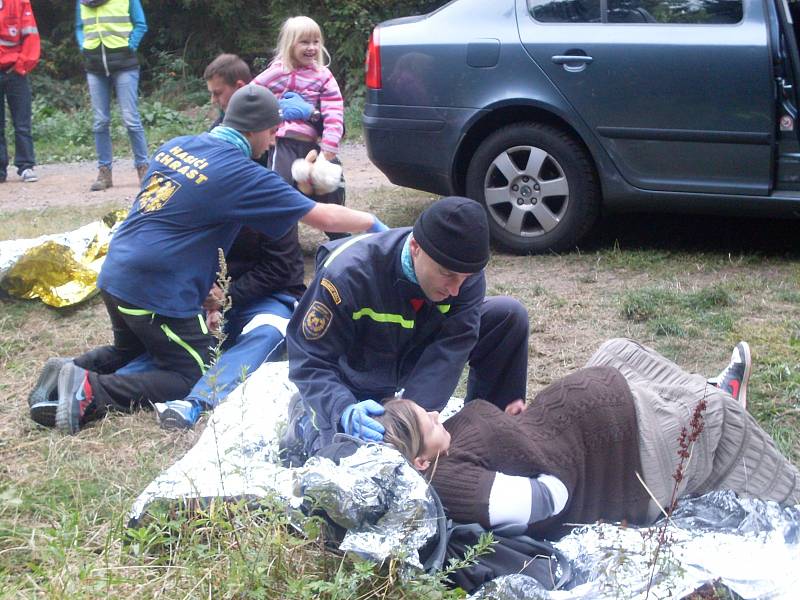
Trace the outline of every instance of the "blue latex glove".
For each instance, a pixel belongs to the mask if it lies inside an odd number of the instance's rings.
[[[279,106],[284,120],[307,120],[312,114],[314,110],[313,106],[305,101],[302,96],[294,92],[286,92],[279,101]]]
[[[371,418],[371,415],[380,415],[385,412],[383,406],[374,400],[369,399],[358,403],[349,405],[344,411],[341,417],[341,425],[346,433],[367,441],[382,442],[385,429],[382,424]]]
[[[373,215],[374,221],[372,226],[366,231],[370,233],[375,233],[385,231],[390,228],[384,224],[378,217]]]

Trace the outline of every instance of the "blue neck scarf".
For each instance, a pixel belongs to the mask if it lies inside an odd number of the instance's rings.
[[[210,136],[223,140],[232,144],[238,148],[243,153],[246,158],[250,158],[252,153],[252,149],[250,144],[246,138],[238,131],[229,127],[223,126],[218,126],[209,131]]]
[[[410,243],[411,233],[406,238],[404,245],[401,252],[401,261],[403,273],[406,278],[413,283],[419,285],[414,268],[410,248]]]

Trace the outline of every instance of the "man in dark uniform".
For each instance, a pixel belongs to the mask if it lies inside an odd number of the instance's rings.
[[[466,399],[484,398],[510,412],[518,412],[524,405],[527,377],[528,315],[521,303],[508,297],[485,297],[486,285],[483,270],[489,259],[489,234],[485,212],[475,201],[451,196],[438,201],[423,212],[412,229],[405,228],[333,242],[323,246],[317,256],[317,272],[286,330],[291,380],[297,385],[309,419],[297,421],[307,454],[314,454],[331,443],[336,432],[344,432],[367,440],[382,441],[383,427],[371,417],[384,411],[377,400],[399,394],[416,401],[427,410],[442,410],[454,391],[466,363],[471,364]]]

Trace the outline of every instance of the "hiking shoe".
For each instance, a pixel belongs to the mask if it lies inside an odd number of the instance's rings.
[[[191,429],[198,420],[202,409],[195,402],[188,400],[174,400],[163,403],[155,403],[154,406],[161,429]]]
[[[711,380],[712,384],[728,393],[746,409],[747,407],[747,388],[752,366],[752,362],[750,350],[747,342],[741,341],[735,347],[731,355],[731,359],[729,365],[715,378]]]
[[[148,170],[149,164],[142,164],[136,166],[137,173],[140,187],[144,181],[145,176]]]
[[[99,166],[97,178],[92,184],[89,191],[103,191],[113,186],[112,181],[112,172],[109,166]]]
[[[24,169],[20,175],[24,183],[30,183],[37,182],[39,179],[32,166],[31,168]]]
[[[47,360],[42,370],[36,383],[28,397],[28,402],[29,408],[41,402],[53,401],[57,403],[58,399],[57,392],[57,386],[59,373],[64,364],[72,360],[71,358],[54,357]]]
[[[30,408],[30,416],[33,421],[42,426],[47,427],[54,427],[56,423],[56,415],[59,404],[57,400],[45,400],[45,401],[34,403]]]
[[[95,411],[96,405],[88,378],[88,370],[79,367],[70,361],[64,364],[59,373],[58,380],[58,405],[56,413],[56,426],[62,433],[71,435],[77,433],[81,427]]]
[[[48,359],[43,368],[35,385],[28,398],[31,419],[40,425],[47,427],[55,427],[55,418],[58,405],[57,386],[59,372],[63,365],[72,359],[56,357]]]

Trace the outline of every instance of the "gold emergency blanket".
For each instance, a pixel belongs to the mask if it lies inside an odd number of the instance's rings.
[[[74,231],[31,239],[11,240],[0,242],[0,286],[11,296],[22,299],[39,299],[51,307],[65,307],[79,303],[97,293],[96,280],[107,252],[110,240],[115,229],[127,217],[127,210],[121,209],[108,214],[99,221],[87,224]]]

